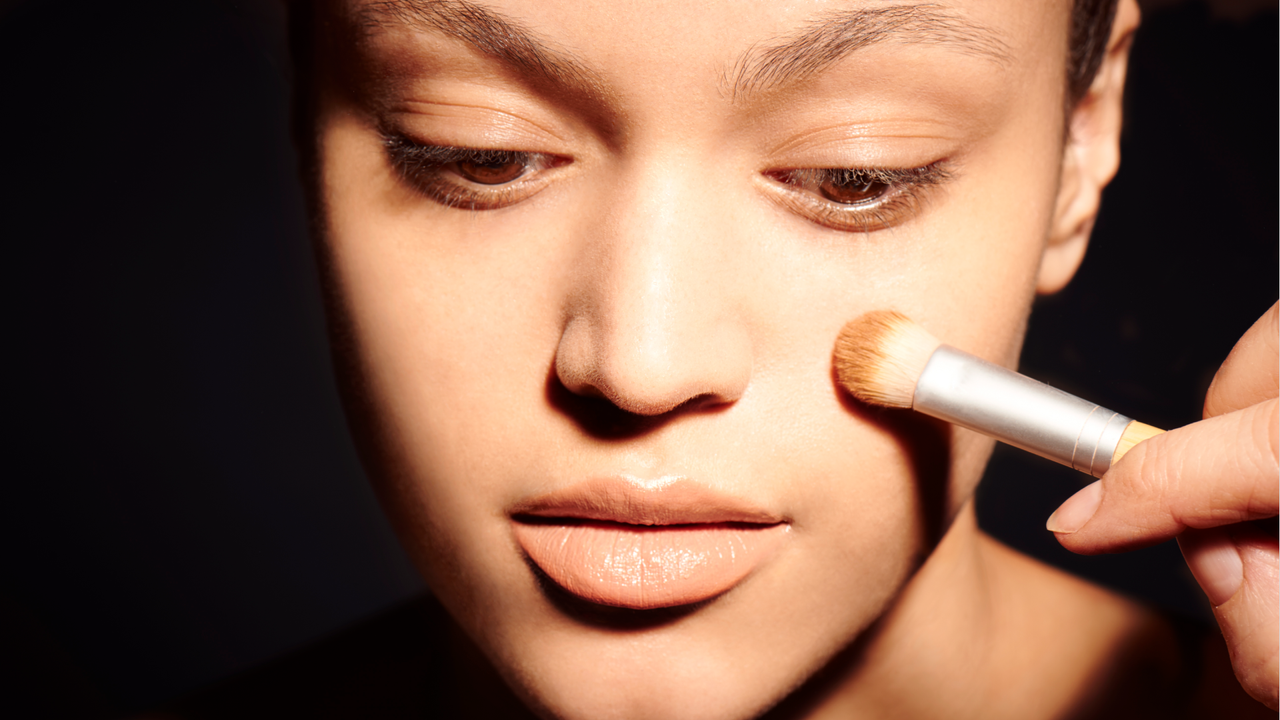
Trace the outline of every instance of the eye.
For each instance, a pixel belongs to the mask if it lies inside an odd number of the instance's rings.
[[[786,208],[826,227],[849,232],[870,232],[898,225],[914,216],[920,209],[921,203],[930,187],[950,178],[950,174],[940,161],[926,166],[906,169],[812,168],[773,170],[763,174],[773,182],[767,185],[774,199]]]
[[[852,205],[872,203],[885,195],[891,188],[890,184],[880,179],[855,170],[842,169],[825,171],[826,177],[820,178],[816,184],[819,193],[828,200],[847,205]]]
[[[514,159],[499,158],[488,160],[462,160],[454,163],[458,174],[472,182],[483,185],[498,185],[512,182],[525,174],[528,168],[527,163]]]
[[[568,163],[569,159],[544,153],[434,145],[419,143],[397,133],[384,133],[383,146],[391,166],[404,182],[427,197],[445,206],[476,211],[500,209],[528,199],[546,186],[554,169]]]

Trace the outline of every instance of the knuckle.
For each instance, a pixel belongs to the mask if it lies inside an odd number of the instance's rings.
[[[1280,403],[1276,399],[1263,404],[1258,421],[1255,424],[1255,432],[1261,436],[1258,440],[1258,446],[1267,449],[1267,457],[1270,461],[1270,470],[1280,466]]]
[[[1260,408],[1252,424],[1254,443],[1257,450],[1254,454],[1254,461],[1251,474],[1255,481],[1250,483],[1251,493],[1249,508],[1252,517],[1263,517],[1275,514],[1280,507],[1280,444],[1276,435],[1280,429],[1280,407],[1273,400],[1268,408]]]

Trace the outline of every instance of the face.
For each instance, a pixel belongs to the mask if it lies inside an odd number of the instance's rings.
[[[327,8],[319,42],[318,199],[338,355],[363,455],[398,531],[436,595],[525,701],[546,713],[567,717],[747,717],[776,702],[881,617],[971,495],[991,446],[985,439],[856,405],[834,385],[832,345],[842,325],[870,310],[899,309],[952,345],[1012,365],[1061,205],[1067,3],[945,1],[912,9],[876,2],[708,3],[484,0],[483,4],[348,1]]]

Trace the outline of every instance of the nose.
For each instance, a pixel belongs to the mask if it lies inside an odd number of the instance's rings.
[[[589,216],[572,278],[573,291],[554,364],[559,381],[574,394],[603,397],[620,409],[636,415],[658,416],[681,407],[720,405],[740,399],[749,384],[752,366],[751,340],[744,314],[745,274],[737,271],[741,260],[733,245],[732,219],[715,209],[725,205],[699,191],[694,183],[681,181],[688,175],[660,162],[640,168],[606,192],[597,211]]]

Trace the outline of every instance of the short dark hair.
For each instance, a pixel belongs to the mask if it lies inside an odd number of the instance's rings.
[[[1083,99],[1094,79],[1105,55],[1117,7],[1117,0],[1074,0],[1071,18],[1067,64],[1066,89],[1066,100],[1068,112]]]

